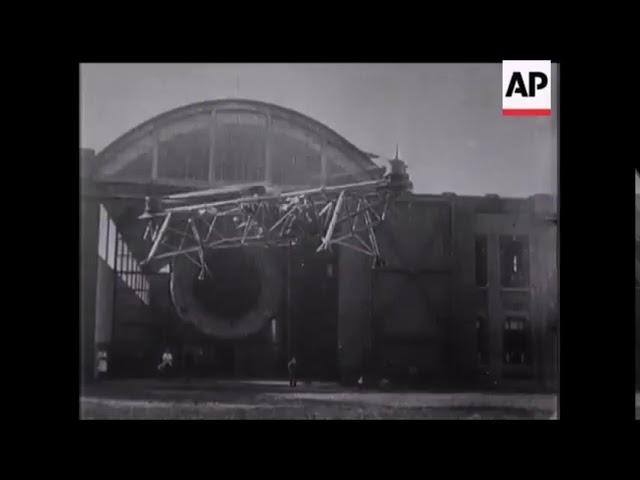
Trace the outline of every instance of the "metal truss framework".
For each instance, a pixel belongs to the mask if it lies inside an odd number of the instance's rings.
[[[169,206],[164,206],[162,200],[153,203],[147,197],[147,208],[140,218],[149,220],[143,237],[152,242],[149,254],[142,264],[169,259],[183,255],[200,268],[200,279],[210,273],[205,258],[206,251],[242,247],[289,247],[301,244],[314,247],[316,252],[331,251],[333,246],[338,245],[357,251],[373,258],[373,266],[379,266],[382,262],[375,229],[385,219],[390,202],[400,193],[413,187],[406,173],[406,166],[397,156],[391,162],[391,172],[381,179],[268,195],[265,189],[245,189],[239,198],[202,202],[196,201],[203,192],[178,196],[190,203],[175,205],[175,197],[164,199]],[[210,193],[220,195],[220,191]]]
[[[201,269],[201,278],[208,272],[204,252],[211,250],[249,246],[273,247],[292,246],[299,244],[313,245],[317,252],[331,250],[334,245],[340,245],[373,257],[376,262],[380,261],[380,253],[374,227],[384,221],[389,204],[396,192],[390,188],[390,179],[385,179],[285,193],[277,196],[261,196],[257,195],[236,199],[167,208],[156,213],[146,212],[141,218],[149,218],[144,237],[151,240],[152,245],[145,264],[155,260],[164,260],[181,255],[185,256]]]

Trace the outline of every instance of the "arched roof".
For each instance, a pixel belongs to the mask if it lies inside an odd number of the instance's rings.
[[[371,159],[371,155],[361,150],[329,127],[305,115],[290,109],[269,103],[244,99],[224,99],[196,103],[176,108],[156,116],[140,124],[119,137],[102,150],[96,157],[97,177],[105,179],[122,170],[123,166],[132,161],[140,152],[153,150],[152,143],[157,141],[157,132],[173,128],[175,125],[197,119],[204,122],[208,118],[227,112],[240,112],[266,119],[265,125],[277,124],[281,132],[286,130],[288,135],[296,136],[298,141],[316,145],[317,151],[329,152],[341,169],[351,173],[361,172],[364,177],[373,177],[376,166]],[[181,133],[192,127],[186,126]]]

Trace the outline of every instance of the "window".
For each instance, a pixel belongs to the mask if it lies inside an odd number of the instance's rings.
[[[500,237],[500,257],[501,283],[503,287],[522,288],[529,286],[529,260],[528,237],[524,236],[506,236],[504,235]]]
[[[265,171],[266,117],[249,112],[235,111],[218,111],[216,115],[216,120],[214,150],[215,175],[216,179],[232,181],[258,181],[264,179]],[[272,151],[273,158],[277,159],[276,152]]]
[[[99,211],[99,220],[98,243],[98,254],[100,258],[106,261],[107,255],[107,247],[108,233],[109,219],[106,210],[101,203]]]
[[[350,178],[349,174],[335,159],[329,158],[327,160],[327,175],[328,177],[327,182],[330,184],[335,184],[346,183]]]
[[[527,325],[525,317],[507,317],[505,321],[503,338],[504,342],[503,345],[504,363],[510,365],[529,365],[531,358],[529,347],[529,338]]]
[[[529,291],[512,291],[508,290],[506,291],[501,291],[500,294],[502,304],[505,310],[512,311],[528,311],[530,306],[529,297]]]
[[[487,237],[483,235],[475,237],[475,266],[476,286],[487,286],[487,266],[488,262],[487,255]]]
[[[131,257],[130,253],[127,248],[125,259],[124,274],[124,278],[125,282],[128,287],[131,287],[131,270],[130,265]]]
[[[117,256],[116,269],[119,273],[123,271],[124,259],[125,255],[124,248],[124,244],[121,236],[118,232],[117,237]]]
[[[124,178],[148,178],[151,174],[153,159],[153,153],[150,145],[145,150],[128,163],[125,167],[118,171],[118,175]]]
[[[207,181],[209,173],[209,155],[210,135],[209,130],[210,116],[206,114],[193,116],[171,124],[159,130],[158,135],[158,174],[159,178],[183,179]]]
[[[108,234],[107,257],[107,262],[112,269],[116,268],[115,267],[116,261],[115,254],[116,250],[117,232],[115,224],[110,218],[109,220]]]
[[[319,138],[307,131],[306,127],[292,123],[286,120],[274,119],[272,125],[271,149],[273,161],[272,171],[273,181],[277,183],[299,185],[311,185],[320,184],[322,167]]]
[[[121,235],[117,233],[113,224],[109,224],[110,236],[113,236],[112,254],[115,260],[116,271],[122,282],[142,301],[148,305],[149,303],[149,294],[148,296],[149,283],[146,277],[143,273],[137,260],[124,241]],[[117,242],[117,256],[115,255],[116,251],[116,240]]]

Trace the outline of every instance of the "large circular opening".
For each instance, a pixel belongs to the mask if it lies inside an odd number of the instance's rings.
[[[207,252],[205,258],[208,270],[203,279],[199,278],[198,272],[195,273],[192,281],[194,298],[208,314],[229,318],[240,318],[256,307],[259,300],[262,287],[260,269],[255,257],[247,254],[240,249],[231,249],[215,250]]]

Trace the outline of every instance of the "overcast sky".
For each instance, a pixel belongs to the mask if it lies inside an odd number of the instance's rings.
[[[415,193],[439,193],[447,191],[463,194],[496,193],[505,196],[523,196],[539,193],[556,193],[557,186],[557,68],[552,68],[552,117],[504,117],[501,113],[501,64],[91,64],[81,66],[81,144],[98,152],[122,134],[151,117],[174,108],[199,101],[237,97],[263,101],[291,108],[324,123],[363,150],[391,158],[398,143],[401,158],[407,162]]]

